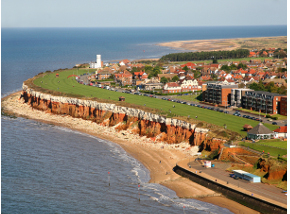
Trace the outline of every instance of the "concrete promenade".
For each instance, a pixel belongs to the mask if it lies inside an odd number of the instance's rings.
[[[257,208],[261,207],[265,210],[272,208],[273,210],[280,209],[285,213],[287,212],[287,196],[279,189],[275,187],[269,185],[258,183],[251,183],[247,181],[239,179],[240,180],[235,180],[228,175],[231,174],[223,169],[213,168],[205,169],[200,163],[192,161],[189,168],[189,160],[185,159],[177,163],[177,165],[180,169],[177,173],[183,175],[181,176],[187,177],[191,180],[205,186],[210,189],[220,192],[227,197],[236,201],[240,203],[244,201],[246,206],[253,204],[252,208],[258,210]]]

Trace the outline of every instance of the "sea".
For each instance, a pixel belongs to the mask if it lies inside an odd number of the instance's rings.
[[[13,118],[1,115],[1,209],[2,213],[131,213],[219,213],[226,214],[231,212],[225,208],[193,199],[181,199],[176,196],[175,192],[159,184],[149,183],[150,173],[143,165],[127,153],[117,144],[69,129],[19,117]],[[96,55],[100,54],[104,62],[108,62],[125,59],[133,60],[138,59],[158,58],[169,53],[185,51],[157,46],[156,43],[183,40],[190,40],[255,37],[282,36],[287,36],[287,26],[233,26],[229,27],[186,27],[118,28],[1,28],[1,98],[21,89],[23,81],[47,70],[53,71],[62,68],[71,68],[77,64],[95,61]]]

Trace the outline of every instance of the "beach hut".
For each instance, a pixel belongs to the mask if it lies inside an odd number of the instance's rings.
[[[204,161],[204,167],[207,168],[211,168],[211,161]]]
[[[125,97],[121,96],[119,97],[119,101],[125,101]]]
[[[258,124],[258,125],[253,128],[249,131],[247,133],[247,139],[254,139],[252,140],[261,139],[269,139],[273,137],[274,137],[274,132],[269,129],[266,127],[261,123]]]
[[[251,125],[245,124],[243,127],[244,131],[248,131],[252,129],[253,127]]]

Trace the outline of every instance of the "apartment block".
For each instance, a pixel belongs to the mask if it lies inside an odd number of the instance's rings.
[[[242,107],[248,109],[257,111],[261,110],[261,112],[269,114],[276,114],[280,113],[280,104],[281,99],[283,96],[279,94],[262,91],[246,91],[244,96],[242,96]]]
[[[238,107],[242,107],[242,97],[245,95],[246,91],[255,91],[251,89],[240,88],[236,89],[236,88],[231,90],[231,105],[234,106]]]
[[[283,96],[281,97],[280,108],[280,114],[283,115],[287,116],[287,96]]]
[[[213,103],[226,106],[231,105],[231,93],[232,89],[237,89],[238,87],[238,85],[234,83],[214,82],[207,82],[206,90],[203,93],[204,102],[205,101],[211,103]]]

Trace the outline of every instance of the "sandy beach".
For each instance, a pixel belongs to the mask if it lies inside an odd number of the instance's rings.
[[[185,198],[192,198],[217,205],[226,208],[235,213],[246,213],[248,214],[260,212],[255,211],[236,202],[230,200],[213,191],[193,182],[174,173],[172,169],[178,161],[191,158],[195,148],[191,148],[188,144],[170,145],[162,143],[154,143],[151,139],[130,133],[130,131],[115,131],[114,127],[107,127],[99,125],[90,121],[68,116],[56,115],[33,109],[28,105],[24,103],[24,100],[19,99],[21,92],[17,92],[2,99],[2,108],[4,108],[7,113],[26,118],[65,127],[89,134],[118,144],[127,152],[142,163],[145,167],[149,169],[151,178],[150,182],[158,183],[167,187],[175,191],[178,197]]]
[[[212,51],[229,50],[227,51],[243,48],[251,50],[252,49],[272,48],[274,47],[287,48],[287,37],[283,36],[278,37],[269,37],[247,38],[224,39],[195,40],[175,41],[156,44],[162,46],[169,47],[173,49],[178,49],[194,51]]]

